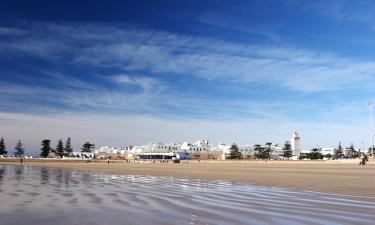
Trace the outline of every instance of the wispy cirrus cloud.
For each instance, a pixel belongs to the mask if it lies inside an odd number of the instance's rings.
[[[87,89],[95,89],[97,88],[93,85],[88,83],[89,82],[84,82],[71,76],[65,75],[61,73],[52,71],[47,71],[42,69],[38,69],[38,70],[47,75],[51,77],[52,79],[47,80],[54,83],[71,87]]]
[[[6,82],[0,82],[0,110],[37,114],[64,114],[73,112],[94,113],[103,115],[136,114],[181,119],[192,118],[199,119],[236,121],[238,118],[285,121],[300,121],[307,117],[314,121],[327,121],[346,120],[355,116],[359,113],[363,113],[363,108],[360,107],[360,102],[356,103],[355,107],[348,108],[348,103],[333,107],[328,103],[312,103],[297,104],[293,102],[262,101],[256,100],[202,97],[198,98],[190,93],[183,95],[161,84],[156,80],[150,81],[154,86],[150,86],[149,79],[146,83],[141,79],[137,79],[122,75],[116,75],[108,79],[123,79],[119,83],[119,88],[109,88],[99,87],[95,89],[65,89],[49,87],[44,87],[27,84],[18,84]],[[130,92],[122,87],[122,84],[141,86],[147,87],[137,92]],[[352,120],[351,123],[358,122]]]
[[[242,19],[242,15],[238,15],[233,13],[226,14],[220,11],[209,11],[203,15],[198,18],[198,21],[204,24],[215,27],[219,28],[223,28],[231,31],[235,31],[240,34],[246,34],[246,35],[254,38],[263,39],[265,38],[273,42],[280,42],[280,36],[275,32],[273,32],[274,28],[270,25],[249,25]],[[241,7],[239,6],[233,10],[238,12]]]
[[[145,70],[162,76],[166,74],[173,74],[181,76],[191,76],[209,80],[219,80],[233,82],[257,82],[271,84],[294,91],[305,92],[316,92],[338,90],[349,88],[362,88],[364,84],[374,81],[375,63],[345,58],[330,53],[320,52],[288,46],[272,46],[241,44],[212,39],[181,35],[165,32],[139,29],[113,25],[107,26],[96,24],[44,24],[38,23],[17,29],[33,34],[29,36],[10,35],[12,40],[6,42],[2,41],[0,45],[5,46],[1,51],[32,55],[56,62],[63,58],[63,63],[97,67],[112,68],[134,73]],[[324,77],[337,82],[333,82],[328,85]],[[111,32],[111,36],[103,35]]]
[[[336,0],[325,1],[321,0],[315,1],[304,1],[287,1],[286,3],[290,5],[296,6],[306,11],[312,11],[320,15],[334,20],[339,23],[347,22],[351,22],[362,23],[366,24],[373,30],[375,29],[374,22],[375,16],[374,12],[375,6],[371,0],[356,1]]]
[[[145,92],[153,91],[158,92],[162,91],[165,87],[162,85],[160,81],[154,78],[153,78],[137,75],[130,76],[128,75],[123,74],[121,75],[112,76],[111,79],[121,84],[129,85],[133,85],[141,87]]]
[[[315,85],[303,87],[303,83],[312,82],[310,78],[322,73],[330,73],[337,77],[345,77],[339,85],[330,85],[334,90],[349,84],[356,84],[350,77],[351,73],[363,74],[363,80],[369,79],[366,75],[374,71],[373,65],[366,62],[353,62],[348,64],[348,60],[333,55],[288,47],[276,47],[239,44],[215,40],[178,35],[165,32],[131,29],[113,26],[107,26],[92,24],[77,25],[61,24],[31,24],[33,26],[24,28],[26,32],[32,30],[33,34],[32,38],[18,36],[9,43],[0,43],[7,46],[3,51],[7,50],[13,52],[24,52],[49,59],[64,58],[69,63],[78,63],[93,66],[115,67],[130,71],[148,70],[155,73],[166,74],[180,74],[212,80],[216,79],[245,82],[265,82],[278,83],[298,91],[319,91],[331,89],[318,79],[314,80]],[[103,33],[112,33],[111,37],[104,36]],[[291,79],[299,80],[295,86]],[[45,31],[39,27],[45,27]],[[360,68],[364,68],[360,71],[356,71]]]
[[[126,112],[130,113],[147,112],[152,112],[154,108],[156,109],[158,104],[157,99],[159,94],[146,92],[134,93],[130,93],[121,89],[107,89],[102,87],[96,88],[86,88],[87,85],[80,85],[81,91],[74,88],[65,88],[45,87],[28,84],[24,84],[8,82],[0,82],[0,106],[0,110],[7,111],[19,111],[33,113],[61,113],[81,111],[81,112],[114,113]],[[63,84],[59,82],[60,86]]]
[[[27,31],[26,31],[22,29],[11,27],[3,27],[1,28],[0,29],[0,36],[18,36],[27,34]]]
[[[239,89],[244,93],[248,89],[266,89],[260,94],[280,90],[290,95],[296,95],[316,93],[333,93],[363,90],[372,93],[371,85],[374,81],[375,63],[361,60],[347,58],[330,53],[314,51],[291,46],[273,45],[261,45],[238,43],[214,39],[183,35],[162,31],[141,29],[117,24],[73,23],[27,23],[16,28],[29,35],[8,34],[8,39],[0,41],[0,45],[7,47],[0,49],[3,53],[8,53],[9,57],[33,57],[66,67],[81,67],[108,72],[104,75],[88,73],[85,81],[59,71],[39,70],[49,77],[50,81],[56,80],[68,87],[79,88],[79,92],[68,88],[62,92],[51,88],[41,88],[29,85],[23,88],[33,90],[29,97],[34,99],[34,104],[42,102],[42,96],[50,96],[61,101],[65,107],[72,109],[124,112],[138,112],[181,117],[230,118],[238,116],[257,118],[271,118],[275,116],[287,119],[295,116],[296,112],[306,115],[306,110],[328,107],[340,103],[340,99],[332,101],[326,97],[324,102],[311,101],[311,105],[295,106],[299,99],[280,99],[280,106],[269,100],[246,100],[243,95],[232,95],[231,98],[213,100],[212,96],[206,98],[202,93],[206,93],[205,89],[196,89],[189,94],[189,90],[198,83],[191,83],[191,79],[211,84],[204,88],[220,90],[219,85],[233,86],[232,90]],[[94,86],[90,80],[94,77],[101,77],[101,82],[108,85]],[[188,80],[175,87],[177,80],[185,78]],[[138,87],[140,91],[132,92],[126,87]],[[17,99],[16,95],[7,94],[7,99]],[[327,114],[336,115],[334,109],[329,109]],[[173,83],[167,80],[172,77]]]

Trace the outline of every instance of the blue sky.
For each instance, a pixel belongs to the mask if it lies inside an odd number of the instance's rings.
[[[18,138],[22,139],[28,149],[38,149],[41,139],[48,138],[54,141],[71,136],[76,149],[87,139],[99,145],[122,145],[155,142],[176,142],[206,138],[214,142],[252,144],[272,141],[284,143],[294,131],[301,133],[303,148],[334,146],[341,140],[346,146],[352,142],[359,148],[369,145],[369,110],[367,104],[374,96],[375,61],[375,4],[371,1],[283,1],[95,1],[89,4],[84,1],[3,1],[0,11],[0,133],[6,140],[11,149]]]

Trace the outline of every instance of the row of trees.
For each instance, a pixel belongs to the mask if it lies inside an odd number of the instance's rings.
[[[71,146],[71,140],[69,136],[66,141],[64,146],[62,139],[59,140],[57,145],[55,149],[50,148],[50,143],[51,141],[47,139],[43,140],[41,144],[42,146],[40,150],[41,150],[40,156],[43,157],[48,157],[50,153],[51,152],[55,153],[56,156],[60,157],[67,156],[71,156],[73,152],[73,148]],[[90,143],[91,142],[85,142],[81,148],[81,152],[86,153],[90,153],[95,147],[95,145]]]
[[[57,145],[55,149],[51,148],[50,143],[51,145],[51,141],[47,139],[43,140],[41,143],[42,146],[40,150],[40,156],[43,157],[48,157],[51,152],[60,157],[66,156],[70,156],[72,154],[73,150],[72,146],[71,145],[71,139],[69,136],[66,141],[64,146],[62,139],[59,140]],[[19,139],[14,149],[15,151],[14,155],[17,157],[23,156],[25,153],[25,151],[22,143]],[[85,142],[81,148],[81,152],[83,152],[90,153],[95,147],[95,145],[90,143],[91,142]],[[0,138],[0,155],[4,155],[8,154],[5,143],[4,138]]]
[[[313,160],[323,159],[325,157],[329,158],[338,159],[344,157],[344,152],[340,141],[338,146],[335,150],[335,155],[323,155],[320,148],[314,148],[308,153],[301,155],[299,159],[307,158]],[[272,151],[271,145],[273,144],[269,142],[262,146],[258,144],[254,146],[255,158],[260,159],[270,159]],[[230,153],[227,159],[243,159],[243,156],[238,147],[234,142],[230,149]],[[290,159],[293,155],[290,142],[286,141],[283,147],[283,152],[282,156],[285,158]],[[356,151],[352,143],[348,149],[352,152],[350,157],[355,158],[360,156],[360,152]]]
[[[51,141],[47,139],[44,139],[41,143],[42,146],[40,150],[41,150],[40,156],[46,158],[44,157],[48,157],[51,152],[55,153],[55,155],[60,157],[72,155],[73,149],[71,146],[71,140],[69,136],[66,141],[65,148],[62,139],[59,140],[57,145],[55,149],[52,149],[50,146]]]
[[[271,147],[272,143],[268,142],[264,147],[258,144],[254,145],[255,157],[259,159],[270,159],[272,151],[273,151]],[[241,152],[240,152],[238,147],[237,144],[233,143],[230,149],[229,159],[242,159],[243,157]],[[292,151],[290,143],[288,142],[289,141],[285,142],[283,149],[283,155],[284,157],[290,159],[288,158],[292,157]]]
[[[18,140],[18,141],[14,149],[15,149],[15,156],[23,156],[24,154],[24,150],[21,140]],[[0,155],[4,155],[8,154],[8,150],[7,152],[5,143],[4,138],[1,138],[0,141]]]
[[[344,157],[345,155],[343,149],[341,145],[341,142],[339,142],[339,144],[337,148],[335,148],[335,153],[334,155],[326,154],[328,155],[323,155],[320,148],[314,148],[308,153],[304,156],[299,157],[302,158],[307,158],[313,160],[323,159],[325,157],[335,159],[339,159]],[[351,152],[349,157],[354,158],[356,158],[360,156],[360,152],[355,150],[354,146],[352,143],[349,148],[346,148]]]

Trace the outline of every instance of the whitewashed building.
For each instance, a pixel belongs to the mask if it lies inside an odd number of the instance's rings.
[[[238,146],[239,150],[244,158],[249,157],[251,157],[255,155],[254,148],[254,146],[249,144],[245,144],[247,145],[240,145]]]
[[[72,152],[71,157],[79,158],[84,159],[89,159],[93,158],[95,154],[91,152]]]
[[[329,155],[334,156],[336,153],[336,148],[332,147],[324,147],[326,148],[321,148],[321,154],[324,156]]]
[[[223,153],[224,154],[228,154],[230,153],[230,149],[231,145],[220,143],[218,143],[218,146],[212,148],[213,151],[219,151]]]
[[[272,143],[271,148],[272,150],[271,155],[275,157],[278,157],[283,155],[283,148],[276,143]]]
[[[105,153],[112,154],[121,154],[123,155],[127,153],[130,147],[114,147],[108,146],[104,146],[100,148],[96,150],[95,149],[95,154]]]

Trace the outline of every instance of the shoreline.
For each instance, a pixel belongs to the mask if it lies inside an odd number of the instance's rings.
[[[175,163],[151,163],[135,162],[127,163],[121,160],[112,160],[108,166],[107,160],[88,161],[40,160],[33,160],[29,159],[24,161],[23,165],[28,166],[41,166],[70,169],[80,171],[87,171],[107,174],[130,175],[170,176],[173,177],[197,179],[210,180],[221,180],[244,183],[255,185],[274,187],[289,188],[337,194],[368,197],[375,197],[375,193],[373,190],[375,183],[375,161],[370,160],[366,166],[358,166],[359,160],[323,161],[231,161],[189,161],[189,163],[173,164]],[[20,165],[19,160],[12,160],[0,159],[0,165]]]

